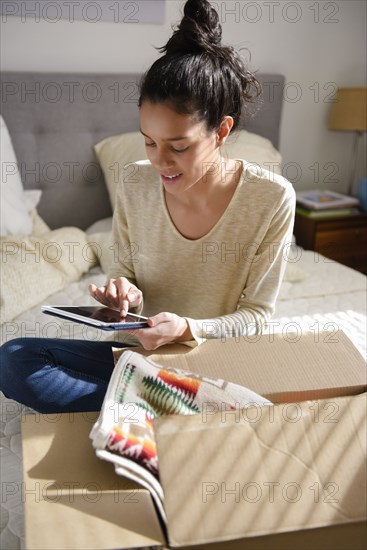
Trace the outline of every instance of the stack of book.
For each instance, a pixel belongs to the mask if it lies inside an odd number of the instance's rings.
[[[332,218],[353,216],[360,213],[359,206],[359,201],[357,198],[330,191],[312,190],[310,191],[301,191],[296,193],[296,202],[297,200],[296,210],[297,214],[311,218],[321,219],[324,218]]]

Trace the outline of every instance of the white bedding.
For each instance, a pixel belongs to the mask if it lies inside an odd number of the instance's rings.
[[[316,337],[321,330],[343,329],[362,354],[366,356],[366,277],[355,271],[310,252],[302,251],[296,265],[309,275],[302,280],[291,282],[283,282],[278,299],[276,311],[268,331],[283,332],[286,338],[296,338],[295,332],[306,331],[313,331]],[[1,524],[0,547],[8,550],[22,547],[24,530],[23,523],[20,422],[20,416],[23,410],[20,405],[1,396],[0,436],[1,440],[0,458],[1,462],[1,486],[3,491],[1,505]],[[106,339],[106,335],[96,330],[53,318],[41,313],[38,305],[12,321],[1,326],[1,343],[22,336]],[[46,303],[59,304],[83,304],[93,303],[86,290],[89,282],[104,284],[105,277],[100,268],[93,268],[78,281],[70,284],[64,289],[49,297]]]
[[[106,338],[103,332],[81,325],[76,324],[49,316],[41,312],[39,304],[13,320],[0,326],[0,338],[1,344],[12,339],[20,337],[70,338],[77,339],[89,338],[98,339]],[[82,277],[79,281],[71,283],[63,289],[53,294],[43,301],[42,304],[63,305],[97,305],[94,299],[88,295],[87,288],[89,283],[94,283],[100,285],[105,283],[106,278],[99,267],[92,269]]]
[[[322,256],[314,252],[299,249],[299,261],[297,265],[309,275],[302,281],[289,282],[283,281],[278,298],[275,312],[269,330],[286,333],[291,332],[312,331],[315,335],[324,330],[334,332],[339,329],[343,330],[352,341],[365,359],[366,357],[366,347],[367,277],[361,273]]]

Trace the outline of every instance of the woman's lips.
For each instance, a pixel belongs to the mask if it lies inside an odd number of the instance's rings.
[[[173,175],[173,177],[161,174],[162,181],[165,183],[170,184],[175,183],[181,178],[182,174],[181,172],[181,174]]]

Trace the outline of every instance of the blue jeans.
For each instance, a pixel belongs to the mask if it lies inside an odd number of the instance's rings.
[[[112,347],[117,347],[121,345],[113,342],[93,342],[81,340],[50,339],[44,338],[18,338],[10,341],[0,347],[0,388],[7,397],[26,405],[41,413],[99,411],[101,407],[114,366]]]

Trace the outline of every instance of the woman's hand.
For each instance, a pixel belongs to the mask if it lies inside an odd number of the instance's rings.
[[[88,288],[90,295],[102,304],[112,309],[119,310],[122,317],[126,316],[130,308],[138,307],[141,304],[143,296],[141,291],[136,286],[131,284],[127,278],[123,277],[121,277],[114,279],[110,279],[106,285],[97,288],[95,284],[90,284]]]
[[[192,340],[192,334],[187,320],[175,314],[167,312],[162,312],[152,317],[148,318],[148,322],[149,328],[139,329],[132,331],[131,334],[138,338],[142,345],[147,350],[154,350],[163,345],[169,343],[187,341]]]

